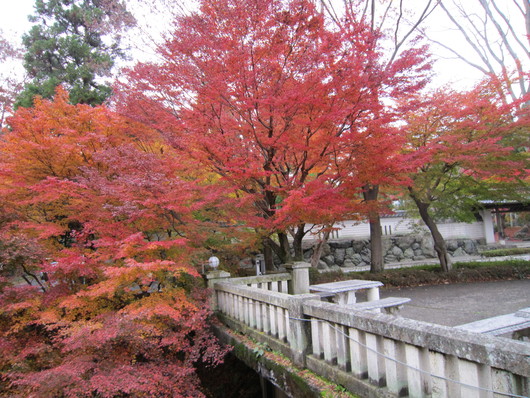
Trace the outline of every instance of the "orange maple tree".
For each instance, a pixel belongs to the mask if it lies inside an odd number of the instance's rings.
[[[113,113],[106,108],[69,104],[67,93],[59,89],[53,101],[38,100],[33,108],[20,108],[10,121],[0,146],[2,216],[0,235],[1,255],[0,304],[1,390],[13,395],[48,397],[185,396],[201,396],[199,382],[195,372],[196,364],[218,364],[225,353],[209,332],[208,321],[210,314],[206,293],[200,276],[192,265],[193,255],[207,237],[201,227],[206,222],[197,220],[196,213],[208,214],[207,206],[215,207],[200,188],[179,176],[179,162],[161,143],[154,132]]]

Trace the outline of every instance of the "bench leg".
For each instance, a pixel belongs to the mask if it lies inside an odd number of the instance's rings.
[[[387,307],[385,308],[385,312],[388,314],[397,316],[399,311],[403,306],[402,305],[398,305],[398,306]]]
[[[519,340],[525,342],[529,342],[530,340],[530,328],[520,330],[512,332],[512,339]]]
[[[372,301],[379,300],[380,298],[379,292],[379,288],[377,287],[373,288],[368,289],[367,294],[367,301]]]
[[[334,297],[334,301],[338,304],[342,305],[355,304],[356,302],[356,297],[355,292],[351,291],[352,292],[345,292],[337,293]]]
[[[367,294],[367,301],[375,301],[380,299],[379,291],[379,287],[376,287],[368,289]],[[372,312],[376,312],[380,313],[382,311],[379,309],[377,309]]]

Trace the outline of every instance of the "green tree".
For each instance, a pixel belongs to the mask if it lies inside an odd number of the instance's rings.
[[[111,88],[104,80],[109,75],[116,59],[124,55],[120,47],[120,32],[135,23],[134,19],[120,0],[35,0],[35,14],[29,18],[35,24],[23,38],[23,43],[26,49],[24,65],[28,75],[31,80],[17,99],[15,106],[31,107],[36,94],[46,98],[53,97],[57,86],[61,84],[70,91],[70,101],[75,104],[80,103],[95,105],[103,103],[111,94]]]

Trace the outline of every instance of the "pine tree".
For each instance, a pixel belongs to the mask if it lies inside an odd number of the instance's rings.
[[[103,79],[109,75],[116,59],[124,55],[120,47],[119,33],[125,28],[134,24],[134,19],[120,0],[35,0],[35,14],[29,18],[35,24],[23,38],[23,43],[27,51],[24,58],[26,71],[31,80],[17,99],[16,106],[31,107],[36,94],[46,98],[53,97],[57,86],[61,84],[70,91],[70,99],[73,104],[81,103],[95,105],[103,103],[110,96],[111,88]]]

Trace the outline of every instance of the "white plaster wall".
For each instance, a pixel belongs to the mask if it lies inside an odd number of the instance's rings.
[[[465,238],[474,239],[484,239],[485,235],[483,222],[463,223],[439,223],[438,228],[445,239]],[[399,235],[408,234],[422,229],[428,231],[421,220],[411,219],[399,217],[385,217],[381,219],[381,224],[383,235]],[[333,239],[364,239],[370,237],[369,226],[368,222],[352,221],[345,221],[334,226],[339,229],[333,235]]]

